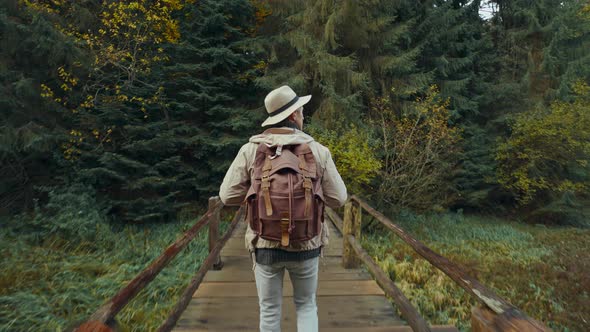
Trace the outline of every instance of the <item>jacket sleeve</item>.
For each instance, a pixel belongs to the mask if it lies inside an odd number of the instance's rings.
[[[343,206],[347,199],[347,189],[338,171],[337,170],[330,152],[326,147],[325,160],[325,168],[322,183],[322,188],[326,205],[332,208],[337,208]]]
[[[248,166],[247,145],[246,143],[240,150],[228,170],[220,187],[219,196],[224,205],[231,206],[240,205],[244,200],[250,185],[250,178]]]

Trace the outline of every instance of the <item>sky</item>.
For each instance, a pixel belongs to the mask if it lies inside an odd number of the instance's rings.
[[[479,12],[481,17],[485,19],[488,19],[492,17],[493,13],[493,8],[491,4],[487,1],[482,1],[482,4]]]

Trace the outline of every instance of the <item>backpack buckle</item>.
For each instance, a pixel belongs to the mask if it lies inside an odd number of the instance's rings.
[[[264,176],[262,180],[261,186],[263,189],[267,189],[270,188],[270,182],[268,177],[264,178]]]

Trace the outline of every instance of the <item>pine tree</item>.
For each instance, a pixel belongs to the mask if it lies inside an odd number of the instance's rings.
[[[178,185],[193,198],[202,200],[217,193],[223,176],[241,145],[245,143],[249,136],[257,132],[266,112],[260,110],[259,94],[251,80],[256,74],[255,64],[257,59],[250,50],[248,39],[255,23],[254,7],[246,0],[226,0],[222,1],[202,1],[183,12],[181,30],[183,37],[183,42],[170,48],[171,61],[162,71],[166,82],[165,87],[170,103],[170,128],[167,135],[177,138],[175,155],[177,166],[171,167],[177,174]],[[258,108],[258,112],[251,108]]]
[[[60,134],[48,148],[45,144],[45,158],[54,154],[61,169],[50,174],[57,178],[62,174],[70,181],[80,181],[93,185],[116,219],[140,222],[171,219],[181,207],[216,193],[222,176],[238,148],[252,132],[253,116],[244,109],[256,94],[251,83],[253,58],[247,54],[245,39],[255,22],[253,10],[247,1],[152,2],[143,0],[136,3],[114,2],[108,4],[95,2],[10,3],[2,12],[24,16],[27,25],[4,15],[0,16],[4,44],[2,61],[16,69],[3,75],[4,86],[16,86],[15,90],[2,90],[11,112],[2,115],[13,127],[3,128],[3,141],[19,142],[22,138],[15,130],[26,124],[27,150],[7,145],[12,151],[3,151],[3,160],[12,161],[14,156],[31,161],[36,169],[49,166],[34,155],[24,156],[44,137]],[[30,86],[35,98],[18,96]],[[40,126],[31,126],[30,121],[40,122]],[[54,127],[52,131],[45,130],[48,124]],[[8,183],[9,188],[18,184]]]
[[[551,78],[552,83],[548,90],[548,98],[571,99],[574,95],[572,88],[578,80],[590,81],[590,36],[590,5],[586,4],[582,1],[564,1],[562,10],[556,19],[554,36],[544,50],[543,63],[541,67]]]
[[[453,122],[463,122],[464,117],[477,114],[479,109],[480,100],[488,84],[482,74],[487,66],[485,54],[492,50],[491,40],[484,35],[483,22],[479,15],[480,1],[441,0],[433,2],[431,6],[425,8],[421,22],[415,33],[419,35],[425,35],[424,48],[423,54],[418,64],[423,71],[434,71],[434,80],[441,90],[441,98],[451,98],[450,108]]]
[[[165,43],[175,43],[178,39],[178,28],[169,13],[182,9],[182,4],[174,1],[164,3],[144,1],[135,3],[115,2],[98,4],[93,2],[77,3],[55,3],[55,11],[65,20],[59,30],[80,45],[92,61],[84,63],[77,72],[74,66],[60,66],[58,71],[61,82],[50,89],[55,90],[56,99],[64,102],[69,114],[70,140],[63,145],[64,158],[70,162],[71,181],[89,183],[97,190],[100,201],[110,206],[109,213],[114,219],[138,222],[158,220],[169,220],[179,208],[188,204],[180,198],[175,172],[169,170],[170,156],[174,154],[173,137],[168,136],[165,120],[168,116],[161,76],[157,74],[157,70],[167,58],[162,49]]]
[[[430,87],[435,81],[435,70],[431,67],[420,67],[420,60],[425,56],[426,40],[426,34],[416,32],[423,22],[420,14],[424,12],[427,5],[421,2],[413,1],[373,1],[365,4],[363,10],[358,13],[359,17],[363,17],[361,13],[366,12],[370,13],[371,17],[367,22],[362,23],[367,27],[365,33],[366,39],[360,43],[356,51],[359,55],[361,67],[369,73],[372,91],[371,96],[378,96],[388,99],[391,107],[396,113],[398,117],[414,108],[415,99],[426,96],[429,92]],[[355,24],[349,24],[349,29],[355,29]]]
[[[298,1],[278,1],[269,3],[274,16],[267,21],[266,33],[260,36],[261,44],[268,57],[266,75],[256,81],[262,89],[269,91],[281,85],[287,84],[300,94],[312,94],[313,96],[310,109],[317,109],[316,117],[326,124],[342,126],[348,119],[352,121],[359,116],[362,106],[361,93],[366,90],[366,77],[359,71],[355,55],[339,49],[337,25],[350,15],[349,7],[355,5],[350,1],[338,2],[331,0],[302,0]]]
[[[96,138],[106,141],[104,147],[92,153],[82,154],[84,167],[80,172],[81,176],[105,192],[113,207],[111,212],[127,220],[138,222],[171,219],[180,208],[196,201],[203,201],[217,192],[221,179],[240,145],[246,141],[257,118],[246,109],[249,96],[255,95],[251,82],[244,78],[254,59],[247,54],[246,33],[254,23],[254,14],[249,3],[245,1],[202,1],[185,7],[177,13],[181,40],[161,46],[169,60],[155,67],[137,80],[148,84],[135,84],[122,94],[146,101],[140,110],[136,104],[124,102],[106,105],[92,121],[119,129]]]
[[[399,112],[409,102],[413,102],[417,94],[426,92],[433,78],[433,72],[424,72],[417,68],[417,60],[422,54],[423,40],[412,32],[417,23],[415,15],[423,5],[414,1],[360,1],[307,0],[303,1],[282,1],[270,2],[273,15],[268,21],[267,33],[260,38],[269,58],[265,76],[257,80],[258,85],[266,89],[271,89],[281,84],[288,84],[297,89],[314,94],[311,107],[316,112],[314,117],[322,126],[347,128],[347,124],[358,123],[361,116],[367,114],[369,96],[386,96]]]
[[[492,20],[493,28],[492,33],[503,64],[499,76],[500,82],[507,84],[501,91],[505,93],[505,103],[498,106],[517,111],[526,105],[541,104],[548,102],[550,96],[547,91],[556,82],[543,69],[545,49],[551,42],[557,30],[557,18],[564,12],[564,2],[557,0],[493,0],[498,7],[498,12]]]
[[[498,139],[510,135],[510,120],[518,114],[533,108],[545,107],[557,96],[566,97],[574,77],[570,73],[583,71],[584,56],[588,53],[581,50],[586,36],[580,32],[586,29],[574,12],[580,9],[580,1],[491,1],[497,10],[487,25],[487,34],[494,40],[495,48],[480,54],[485,58],[479,60],[480,65],[474,69],[483,75],[483,89],[477,98],[479,110],[475,115],[466,117],[467,123],[464,127],[465,138],[464,153],[461,170],[456,180],[463,198],[461,205],[477,208],[488,206],[504,206],[514,203],[514,197],[499,184],[496,175],[497,168],[501,166],[495,158]]]
[[[462,153],[453,177],[458,196],[456,206],[467,207],[480,207],[488,202],[490,193],[498,186],[494,184],[493,151],[493,141],[489,133],[490,108],[495,102],[495,98],[491,91],[495,80],[495,72],[494,68],[498,66],[492,41],[486,33],[483,21],[479,14],[480,1],[441,0],[430,2],[429,6],[424,7],[416,34],[424,36],[424,52],[418,64],[423,72],[434,71],[434,80],[441,90],[441,97],[450,99],[451,122],[463,129]]]
[[[61,63],[72,65],[76,57],[82,56],[80,50],[54,27],[55,19],[31,9],[16,0],[9,0],[0,2],[0,82],[1,86],[0,93],[0,213],[17,213],[25,209],[32,210],[35,198],[44,198],[34,187],[41,185],[56,185],[61,182],[60,177],[68,172],[60,162],[63,158],[60,152],[60,143],[69,137],[64,124],[66,117],[63,106],[46,97],[47,91],[42,90],[42,83],[60,81],[56,69]]]

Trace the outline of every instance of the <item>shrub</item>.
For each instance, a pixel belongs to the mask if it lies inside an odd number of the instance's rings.
[[[359,129],[358,127],[353,124],[341,133],[316,126],[310,126],[310,132],[315,139],[330,149],[333,158],[337,168],[344,181],[349,192],[357,194],[361,194],[374,177],[378,174],[381,164],[376,155],[374,148],[370,143],[371,139],[368,133]]]
[[[380,199],[395,208],[409,208],[417,210],[438,210],[451,204],[454,200],[454,190],[451,183],[452,174],[458,159],[460,133],[458,128],[449,125],[448,100],[440,100],[438,96],[439,92],[436,86],[432,86],[425,98],[418,98],[412,109],[404,112],[392,108],[388,99],[374,99],[372,103],[373,120],[381,134],[381,151],[383,151],[383,166],[380,173]]]
[[[46,241],[57,241],[66,244],[77,244],[81,242],[95,241],[98,234],[97,229],[105,225],[105,209],[97,203],[93,189],[84,185],[75,183],[68,186],[60,187],[38,187],[39,190],[47,192],[48,196],[48,203],[41,208],[36,201],[32,216],[24,213],[13,218],[10,223],[15,223],[14,230],[24,238],[39,243]]]
[[[578,82],[574,88],[578,96],[573,102],[554,101],[548,109],[532,109],[517,116],[512,126],[512,135],[499,145],[496,156],[498,163],[498,178],[500,183],[514,193],[521,204],[537,203],[548,195],[556,196],[569,192],[586,195],[590,193],[590,88],[586,83]]]

